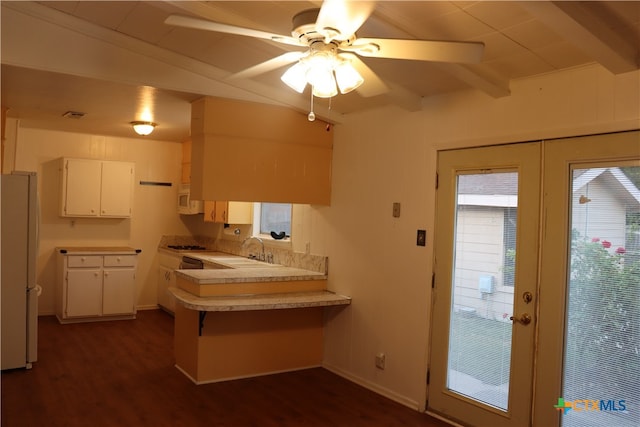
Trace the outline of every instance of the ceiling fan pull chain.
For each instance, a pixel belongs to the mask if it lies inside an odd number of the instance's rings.
[[[311,91],[311,102],[310,111],[308,115],[308,120],[312,122],[315,121],[315,114],[313,110],[314,108],[313,103],[314,105],[313,99],[314,101],[313,88],[312,86],[310,93]]]

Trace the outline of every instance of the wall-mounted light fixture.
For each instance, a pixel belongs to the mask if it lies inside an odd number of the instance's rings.
[[[131,124],[132,125],[135,132],[140,135],[144,136],[148,135],[152,133],[156,125],[155,123],[147,121],[132,121]]]

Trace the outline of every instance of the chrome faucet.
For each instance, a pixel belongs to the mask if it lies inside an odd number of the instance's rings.
[[[254,236],[252,236],[247,238],[243,240],[242,246],[244,247],[246,243],[253,239],[260,243],[261,247],[261,254],[256,258],[261,261],[265,261],[265,252],[264,243],[262,239],[258,237]]]

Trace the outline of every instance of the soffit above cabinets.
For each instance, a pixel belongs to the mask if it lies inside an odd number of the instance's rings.
[[[295,93],[279,80],[284,68],[249,79],[226,80],[227,76],[286,52],[287,46],[253,38],[173,27],[164,24],[165,17],[175,13],[286,35],[291,32],[291,18],[298,12],[321,5],[320,1],[168,1],[164,2],[126,1],[62,1],[22,2],[2,1],[2,105],[9,108],[9,117],[18,117],[34,126],[132,136],[128,123],[134,118],[140,86],[153,88],[154,121],[159,123],[153,138],[179,140],[188,136],[190,102],[203,95],[224,97],[285,105],[300,111],[309,110],[309,95]],[[443,40],[479,41],[486,45],[481,64],[468,65],[367,58],[362,60],[392,88],[387,94],[366,98],[354,93],[316,101],[315,111],[318,116],[336,122],[343,120],[343,115],[391,104],[410,110],[420,110],[423,98],[459,91],[475,90],[496,98],[508,96],[511,80],[563,69],[598,63],[615,74],[637,70],[640,42],[640,1],[543,2],[513,2],[379,1],[373,13],[357,32],[358,37],[416,38]],[[59,117],[67,110],[84,110],[88,115],[74,124]]]

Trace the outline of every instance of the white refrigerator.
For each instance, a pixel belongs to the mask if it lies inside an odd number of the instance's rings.
[[[0,268],[0,319],[1,323],[0,358],[1,369],[30,368],[37,359],[37,337],[38,293],[36,283],[36,271],[38,220],[37,174],[32,172],[13,172],[15,173],[0,176],[1,187],[0,214],[1,227],[0,232],[1,243],[0,254],[1,261]]]

